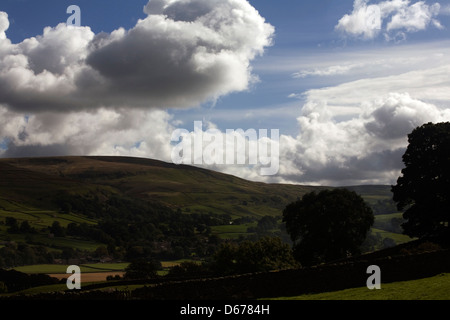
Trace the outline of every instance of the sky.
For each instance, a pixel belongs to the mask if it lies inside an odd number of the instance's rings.
[[[367,184],[395,184],[403,167],[402,156],[407,146],[407,135],[415,128],[425,123],[450,121],[450,1],[380,0],[319,0],[315,1],[265,0],[95,0],[64,1],[2,0],[0,4],[0,157],[7,158],[31,156],[95,155],[135,156],[174,162],[174,147],[183,146],[183,162],[231,174],[254,181],[337,186]],[[219,143],[245,135],[250,129],[258,135],[247,139],[248,149],[234,149],[234,155],[247,154],[247,163],[210,161],[211,156],[219,154]],[[261,169],[270,165],[264,154],[265,147],[275,171],[264,176]],[[67,8],[75,4],[80,10],[79,19]],[[250,151],[256,144],[257,162],[251,162]],[[188,152],[196,149],[200,140],[200,153]]]

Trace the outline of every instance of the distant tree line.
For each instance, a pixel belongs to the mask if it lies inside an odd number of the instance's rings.
[[[13,234],[33,234],[38,232],[35,228],[32,228],[27,220],[23,220],[19,225],[18,220],[13,217],[6,217],[5,220],[5,224],[7,227],[7,232]]]
[[[275,217],[266,215],[259,219],[255,227],[251,227],[247,228],[247,232],[251,233],[264,234],[272,231],[275,230],[279,231],[280,230],[279,223],[281,223],[281,216],[279,217]]]
[[[8,268],[16,266],[24,265],[41,264],[52,263],[57,256],[54,252],[50,252],[46,247],[42,246],[34,246],[24,243],[7,242],[4,246],[0,248],[0,268]]]
[[[198,261],[185,261],[171,268],[166,277],[184,278],[199,277],[222,276],[278,270],[292,269],[300,266],[293,256],[292,251],[288,244],[284,243],[278,237],[264,237],[256,241],[252,241],[246,240],[241,242],[231,241],[225,242],[218,246],[216,250],[209,258],[202,262]],[[137,259],[128,266],[125,271],[124,279],[149,279],[158,277],[156,272],[161,269],[161,264],[153,259]]]
[[[289,245],[283,242],[277,237],[264,237],[256,241],[244,241],[240,243],[227,242],[222,244],[214,254],[210,263],[208,266],[211,273],[221,275],[227,275],[269,271],[276,270],[297,268],[301,265],[295,260]]]

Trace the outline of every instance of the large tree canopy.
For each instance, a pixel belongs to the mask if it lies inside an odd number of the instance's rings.
[[[374,221],[373,211],[359,195],[352,191],[345,189],[335,189],[331,190],[325,190],[318,193],[313,192],[304,195],[302,199],[288,205],[283,212],[283,220],[286,224],[286,229],[294,243],[294,256],[304,265],[311,265],[317,263],[329,261],[345,257],[349,254],[359,254],[361,245]]]
[[[403,160],[405,167],[395,186],[392,185],[393,199],[397,204],[398,210],[404,211],[403,217],[407,220],[403,225],[404,233],[412,237],[420,237],[449,235],[450,205],[450,122],[436,124],[428,123],[415,129],[408,136],[409,145],[403,156]]]

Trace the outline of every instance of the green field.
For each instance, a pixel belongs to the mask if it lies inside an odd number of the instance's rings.
[[[13,268],[18,271],[30,274],[35,274],[39,273],[46,274],[62,274],[66,273],[68,265],[48,264],[44,264],[40,265],[21,266]],[[82,273],[95,273],[100,272],[123,271],[127,267],[129,263],[123,262],[125,263],[105,263],[83,264],[79,265]]]
[[[381,283],[381,289],[370,290],[366,287],[349,289],[339,291],[314,294],[309,294],[293,297],[281,297],[276,300],[450,300],[450,274],[446,273],[432,277],[415,280],[390,283],[385,284]]]
[[[62,264],[39,264],[35,265],[20,266],[16,267],[15,266],[14,270],[29,274],[65,274],[67,269],[68,265]],[[97,263],[81,264],[79,265],[82,273],[92,273],[105,272],[124,271],[129,264],[129,262],[122,262],[118,263]],[[178,259],[180,260],[166,261],[161,261],[162,267],[166,269],[174,266],[186,261],[194,261],[196,260],[184,259]]]
[[[0,221],[4,222],[7,217],[14,217],[19,225],[24,221],[29,222],[30,227],[36,230],[37,234],[20,234],[8,233],[6,225],[0,223],[0,241],[14,241],[18,243],[30,242],[36,244],[44,245],[53,251],[58,251],[62,247],[70,247],[81,250],[92,251],[101,245],[101,243],[77,239],[69,237],[60,238],[56,237],[50,237],[48,229],[56,220],[62,227],[66,227],[70,223],[93,225],[97,224],[96,221],[80,214],[72,213],[63,214],[53,210],[45,210],[4,198],[0,198]]]
[[[9,216],[21,221],[27,220],[34,228],[41,228],[49,226],[56,220],[60,222],[61,226],[66,227],[70,223],[85,223],[89,225],[93,225],[97,223],[96,221],[80,214],[71,213],[63,214],[50,210],[46,210],[30,207],[24,207],[10,202],[6,202],[4,199],[0,199],[0,219],[3,219]],[[5,206],[5,202],[9,204]]]
[[[388,238],[395,240],[396,244],[400,244],[408,242],[412,240],[409,236],[403,234],[395,233],[379,229],[373,228],[372,229],[372,233],[377,234],[379,234],[383,239]]]
[[[248,235],[247,229],[250,227],[254,227],[257,223],[245,223],[247,224],[237,225],[232,225],[214,226],[210,229],[212,229],[212,233],[218,235],[220,238],[225,239],[235,239],[241,237],[239,236],[244,236]]]

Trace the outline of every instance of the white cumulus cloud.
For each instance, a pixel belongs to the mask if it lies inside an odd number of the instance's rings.
[[[361,111],[356,115],[346,120],[338,121],[334,109],[329,107],[326,102],[322,100],[310,101],[304,105],[301,115],[298,119],[300,130],[298,136],[289,143],[280,147],[291,151],[283,150],[279,153],[287,157],[280,159],[280,163],[290,163],[292,167],[298,168],[300,172],[292,173],[284,173],[280,170],[279,178],[285,181],[312,183],[319,183],[327,185],[348,185],[358,183],[393,183],[398,176],[402,166],[401,157],[407,145],[407,136],[414,128],[428,122],[437,122],[450,121],[450,111],[411,97],[408,93],[391,93],[376,99],[361,100]]]
[[[6,35],[5,31],[8,30],[9,27],[9,23],[8,14],[0,11],[0,40],[2,40],[6,39]]]
[[[147,108],[176,107],[180,108],[193,107],[233,92],[245,90],[257,77],[252,73],[251,62],[257,55],[262,55],[266,47],[270,46],[274,28],[245,0],[210,1],[202,0],[153,0],[144,8],[148,16],[140,21],[130,30],[118,29],[111,33],[94,34],[89,27],[72,28],[63,24],[45,28],[43,34],[25,40],[18,44],[10,44],[0,51],[0,102],[13,110],[36,112],[51,110],[58,111],[72,111],[105,107],[132,107]],[[0,16],[0,37],[6,38],[4,32],[9,25],[7,15],[3,12]]]
[[[366,40],[374,38],[383,33],[386,39],[404,38],[407,33],[415,32],[425,30],[431,25],[442,30],[443,28],[440,21],[436,19],[440,12],[441,5],[438,2],[430,5],[424,1],[420,1],[412,3],[410,0],[393,0],[383,1],[376,3],[370,3],[370,0],[355,0],[352,12],[343,16],[335,27],[336,30],[348,35]],[[393,31],[396,34],[392,35]]]
[[[101,154],[145,156],[170,161],[171,116],[165,108],[192,108],[233,92],[246,90],[257,78],[252,69],[252,61],[272,44],[274,29],[246,0],[152,0],[143,9],[147,15],[128,30],[120,28],[110,33],[95,34],[90,27],[71,27],[63,23],[45,28],[43,33],[14,44],[7,37],[5,32],[9,26],[8,13],[0,12],[0,139],[2,156],[73,154]]]

